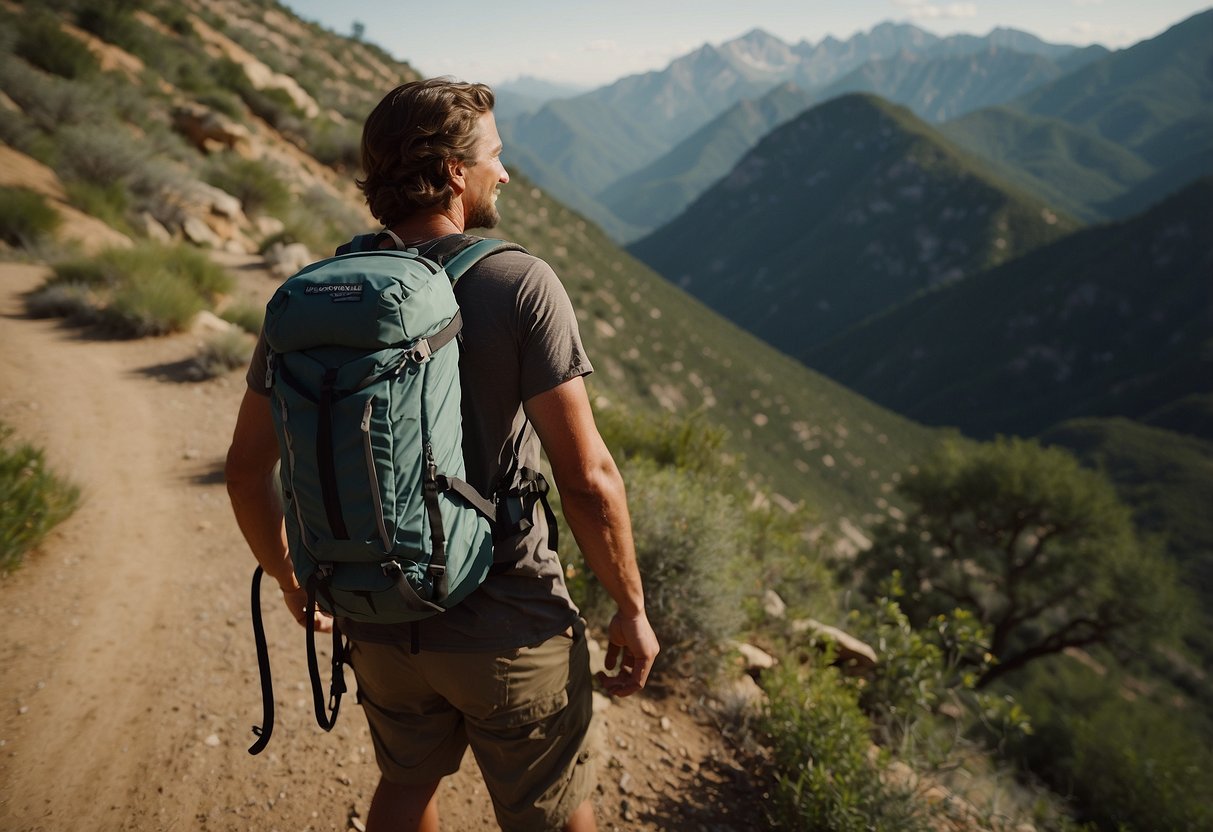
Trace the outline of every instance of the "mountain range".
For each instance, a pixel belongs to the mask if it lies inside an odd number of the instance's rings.
[[[502,120],[502,134],[521,168],[564,202],[579,207],[620,240],[654,228],[614,214],[606,204],[635,202],[621,192],[620,180],[642,169],[740,102],[758,100],[779,85],[793,84],[817,102],[844,92],[872,91],[902,103],[932,102],[920,115],[948,114],[1000,103],[1038,82],[1060,76],[1066,69],[1098,58],[1103,50],[1044,43],[1030,34],[999,28],[982,38],[964,35],[940,38],[908,24],[884,23],[844,41],[828,37],[815,46],[805,41],[792,45],[760,29],[717,46],[706,44],[660,70],[628,77],[575,98],[551,101],[538,111]],[[708,183],[728,171],[709,166]],[[916,79],[909,85],[898,80],[912,68]],[[957,90],[956,80],[965,78],[965,89]]]
[[[804,359],[810,350],[872,315],[930,288],[958,280],[1029,251],[1076,228],[1075,222],[989,175],[976,160],[949,144],[937,131],[908,110],[868,95],[845,95],[810,110],[769,134],[726,176],[673,221],[629,247],[636,256],[714,308],[791,355]]]

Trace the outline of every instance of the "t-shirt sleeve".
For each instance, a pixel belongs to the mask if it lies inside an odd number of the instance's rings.
[[[573,378],[588,375],[593,369],[583,345],[572,304],[564,287],[553,270],[542,260],[534,259],[519,286],[516,309],[518,324],[521,398],[524,402]]]
[[[259,335],[246,375],[246,384],[251,391],[262,395],[269,396],[270,392],[266,384],[266,378],[268,366],[267,346],[263,329]]]

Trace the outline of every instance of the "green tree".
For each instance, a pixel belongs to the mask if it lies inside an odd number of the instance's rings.
[[[979,688],[1037,658],[1073,647],[1138,647],[1172,629],[1182,608],[1173,569],[1156,546],[1136,536],[1129,509],[1119,502],[1110,483],[1102,475],[1082,468],[1069,453],[1028,440],[1002,439],[978,445],[949,441],[899,488],[913,508],[903,522],[888,522],[875,533],[873,546],[856,560],[866,588],[874,596],[891,575],[899,572],[904,578],[904,594],[897,600],[916,627],[924,627],[930,618],[958,607],[971,610],[990,631],[990,650],[998,662],[981,673]]]

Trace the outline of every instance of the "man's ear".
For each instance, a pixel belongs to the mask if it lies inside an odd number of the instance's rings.
[[[448,180],[453,190],[457,195],[462,193],[466,187],[466,182],[465,178],[466,168],[465,164],[460,160],[449,156],[445,161],[448,175]]]

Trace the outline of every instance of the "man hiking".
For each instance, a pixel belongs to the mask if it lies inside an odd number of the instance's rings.
[[[567,591],[560,562],[549,546],[546,515],[531,502],[532,524],[523,532],[495,543],[495,561],[514,565],[492,572],[481,586],[452,608],[421,621],[387,625],[340,619],[382,775],[367,816],[369,830],[438,830],[437,787],[444,776],[455,773],[469,744],[484,776],[499,824],[506,830],[594,830],[592,757],[587,735],[591,716],[591,684],[583,622]],[[540,444],[547,455],[569,526],[588,564],[618,607],[608,629],[607,667],[618,672],[600,677],[608,693],[623,697],[643,688],[659,648],[645,611],[622,478],[596,427],[582,378],[593,370],[583,348],[571,302],[549,265],[522,251],[495,252],[470,269],[454,286],[464,324],[459,348],[466,480],[483,494],[491,494],[505,470],[540,469]],[[361,187],[372,213],[386,229],[380,247],[414,248],[440,265],[474,240],[464,230],[497,225],[497,189],[510,181],[501,161],[502,145],[492,112],[494,97],[488,86],[433,79],[404,84],[389,93],[368,117],[363,134]],[[278,583],[291,614],[306,625],[307,594],[296,580],[284,530],[282,505],[273,471],[279,455],[266,379],[267,353],[264,334],[254,355],[225,468],[236,519],[258,562]],[[317,610],[316,629],[331,630],[332,620]]]

